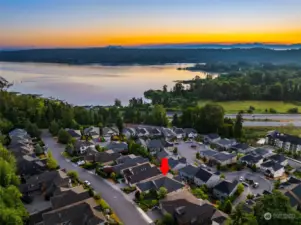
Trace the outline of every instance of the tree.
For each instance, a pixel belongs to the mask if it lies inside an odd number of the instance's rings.
[[[50,125],[49,128],[49,132],[54,136],[58,135],[59,129],[60,131],[60,127],[59,124],[54,120],[53,120]]]
[[[176,146],[173,151],[174,154],[176,155],[178,152],[178,148]]]
[[[113,171],[110,175],[110,178],[114,180],[116,179],[116,175]]]
[[[179,120],[178,115],[176,112],[173,116],[172,123],[172,125],[177,127],[178,126],[180,125],[180,121]]]
[[[231,212],[230,219],[231,219],[229,225],[258,225],[256,218],[254,215],[246,213],[243,209],[243,204],[245,203],[239,203],[235,208],[232,213]]]
[[[65,130],[62,128],[61,128],[58,133],[58,142],[63,144],[67,144],[72,140],[72,136]]]
[[[79,180],[79,176],[77,172],[78,171],[71,170],[67,172],[67,174],[70,178],[70,179],[74,181],[78,181]]]
[[[260,198],[256,203],[255,207],[254,208],[254,214],[257,220],[258,224],[263,225],[277,224],[278,225],[299,225],[300,223],[301,217],[301,213],[292,208],[290,204],[289,198],[278,191],[273,191],[273,193],[269,195],[265,195]],[[264,214],[267,212],[271,213],[271,215],[281,215],[285,214],[290,216],[290,217],[284,220],[282,220],[276,217],[271,216],[273,217],[269,220],[264,219]]]
[[[238,113],[236,117],[235,123],[234,126],[234,136],[237,138],[242,138],[243,134],[243,117],[241,113]]]
[[[161,220],[162,221],[159,221],[158,225],[176,225],[176,223],[173,217],[171,216],[173,215],[171,215],[167,213],[168,214],[165,214]]]
[[[238,194],[239,195],[244,192],[244,185],[241,183],[239,183],[237,187],[237,190],[236,191]]]
[[[49,170],[54,170],[58,168],[58,164],[56,160],[54,159],[51,151],[48,151],[48,155],[47,159],[46,164]]]
[[[274,183],[274,189],[279,189],[281,183],[279,178],[278,181],[277,179]]]
[[[38,127],[35,123],[27,122],[25,126],[25,128],[28,133],[31,137],[40,137],[41,133],[41,132]]]
[[[221,174],[220,177],[221,179],[225,179],[225,175],[223,174]]]
[[[198,151],[196,154],[196,159],[200,159],[201,157],[200,158],[200,153]]]
[[[114,106],[118,107],[122,107],[121,101],[119,99],[115,99],[115,101]]]
[[[44,151],[42,147],[38,144],[37,145],[36,143],[35,148],[34,150],[36,155],[40,155],[44,153]]]
[[[230,200],[226,200],[223,207],[223,211],[228,214],[230,214],[232,210],[232,204]]]
[[[118,117],[116,121],[116,125],[119,131],[119,136],[121,136],[123,131],[124,126],[123,119],[120,117]]]
[[[164,85],[163,88],[163,92],[166,93],[167,93],[167,85]]]
[[[158,198],[161,199],[165,198],[168,192],[166,188],[164,187],[160,187],[158,193]]]

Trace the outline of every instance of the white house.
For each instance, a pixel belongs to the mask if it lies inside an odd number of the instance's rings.
[[[213,192],[214,196],[218,198],[219,199],[225,199],[233,195],[237,189],[238,183],[238,181],[236,180],[232,182],[225,180],[223,180],[213,188]]]
[[[262,172],[268,176],[273,177],[282,177],[285,172],[285,167],[280,164],[272,160],[270,160],[261,164],[260,168]]]
[[[194,178],[194,183],[199,186],[204,185],[205,185],[209,188],[211,188],[215,186],[215,185],[219,183],[220,179],[220,177],[219,176],[208,171],[202,168],[201,167],[195,175]]]

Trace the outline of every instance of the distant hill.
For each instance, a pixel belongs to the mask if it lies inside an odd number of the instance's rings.
[[[177,48],[162,48],[156,47],[145,49],[147,48],[128,48],[111,46],[104,48],[92,48],[70,49],[39,49],[12,51],[4,51],[0,52],[0,61],[21,62],[34,62],[55,63],[78,64],[106,64],[115,65],[138,64],[150,65],[151,64],[182,63],[197,63],[202,62],[206,63],[211,62],[227,62],[231,63],[242,62],[242,61],[252,63],[292,63],[301,64],[301,49],[285,50],[275,50],[263,48],[232,48],[228,49],[214,48],[187,49]]]
[[[230,45],[222,44],[171,44],[151,45],[142,45],[138,47],[143,48],[171,48],[192,49],[199,49],[197,48],[206,49],[222,49],[241,48],[261,48],[279,50],[280,50],[301,49],[301,43],[299,44],[292,44],[288,45],[278,44],[271,44],[253,43],[249,43],[243,44],[245,43],[241,43],[237,44],[228,44]]]

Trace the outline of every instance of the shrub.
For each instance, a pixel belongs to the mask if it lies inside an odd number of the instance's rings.
[[[288,111],[288,113],[297,114],[298,112],[298,108],[296,107],[294,108],[290,108]]]
[[[270,113],[277,113],[277,111],[275,109],[271,108],[269,110]]]
[[[86,163],[82,165],[82,168],[89,170],[95,169],[97,165],[98,164],[94,163],[86,162]]]
[[[251,106],[249,106],[249,110],[254,111],[255,109],[255,107]]]
[[[95,194],[94,197],[95,200],[100,200],[101,198],[100,194]]]
[[[83,157],[72,157],[71,162],[75,163],[83,159]]]
[[[90,196],[93,197],[94,197],[95,194],[93,189],[90,187],[89,186],[88,191]]]
[[[70,178],[70,179],[74,181],[78,181],[79,177],[77,171],[76,171],[70,170],[72,171],[68,171],[67,174]]]

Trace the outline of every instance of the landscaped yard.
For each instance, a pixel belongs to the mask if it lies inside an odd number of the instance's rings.
[[[218,104],[219,104],[224,108],[226,113],[230,114],[235,113],[237,113],[242,110],[246,112],[250,107],[251,106],[255,108],[255,110],[253,110],[253,113],[269,113],[269,109],[271,108],[276,110],[278,114],[279,113],[287,113],[289,109],[299,107],[301,108],[301,103],[299,102],[293,102],[273,101],[226,101],[224,102],[213,102]],[[198,103],[199,106],[203,106],[208,103],[212,102],[212,101],[201,100]],[[265,112],[267,108],[268,112]]]

